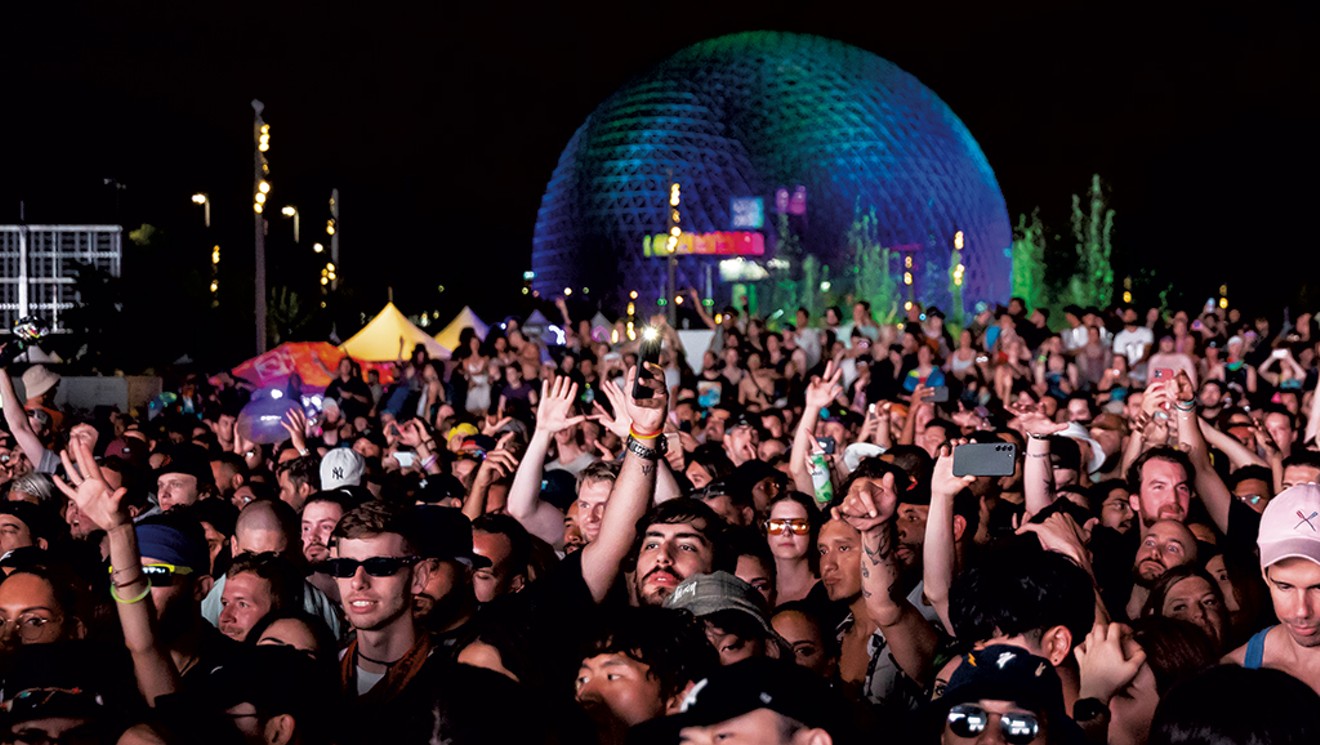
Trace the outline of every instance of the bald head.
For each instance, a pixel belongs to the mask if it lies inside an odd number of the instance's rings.
[[[250,504],[239,513],[232,542],[232,554],[273,552],[288,557],[299,552],[293,549],[301,548],[298,538],[298,518],[293,509],[285,502],[276,500],[260,500]]]

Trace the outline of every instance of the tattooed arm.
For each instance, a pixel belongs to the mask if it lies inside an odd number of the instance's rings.
[[[897,501],[892,474],[886,474],[878,484],[861,479],[836,512],[836,517],[845,521],[860,533],[863,551],[861,558],[862,592],[866,602],[867,613],[887,639],[889,651],[905,674],[922,686],[929,684],[933,672],[932,663],[937,644],[937,634],[932,626],[904,595],[899,584],[900,571],[894,552],[896,542],[894,520]]]
[[[1023,434],[1027,436],[1026,458],[1023,474],[1023,487],[1025,502],[1024,521],[1051,504],[1056,497],[1055,484],[1051,462],[1049,437],[1067,428],[1066,423],[1055,423],[1032,407],[1016,407],[1012,410],[1017,414],[1016,421]]]

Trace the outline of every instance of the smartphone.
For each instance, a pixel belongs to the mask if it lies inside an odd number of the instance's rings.
[[[943,403],[948,401],[949,391],[948,386],[938,386],[929,388],[923,400],[928,402]]]
[[[405,469],[413,466],[416,461],[416,452],[400,450],[395,452],[394,455],[395,460],[399,463],[400,467]]]
[[[1282,359],[1287,356],[1288,350],[1283,348],[1272,350],[1271,357],[1277,359]]]
[[[642,332],[636,378],[632,390],[633,399],[649,399],[653,397],[654,393],[652,389],[642,384],[642,380],[650,380],[655,378],[654,373],[647,368],[647,363],[658,364],[662,341],[659,331],[653,327],[648,327]]]
[[[1152,381],[1171,380],[1174,378],[1174,372],[1168,368],[1156,368],[1152,374]]]
[[[1002,476],[1014,474],[1016,459],[1016,446],[1011,443],[972,443],[957,447],[954,451],[953,474],[957,476],[971,475],[976,476]]]
[[[836,453],[836,440],[832,437],[827,436],[816,439],[819,445],[820,445],[824,453],[828,455]]]

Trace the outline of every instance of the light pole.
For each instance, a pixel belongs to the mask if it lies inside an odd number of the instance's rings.
[[[211,205],[208,194],[199,192],[192,195],[192,202],[203,207],[204,211],[204,224],[206,228],[210,228],[211,224]]]
[[[269,166],[265,153],[269,150],[270,128],[262,118],[264,104],[255,98],[251,103],[254,110],[254,138],[256,145],[254,156],[254,240],[255,268],[254,277],[256,353],[263,354],[267,347],[267,317],[265,236],[267,224],[263,214],[271,187],[266,178],[269,173]]]
[[[281,214],[286,217],[291,217],[293,220],[293,235],[295,244],[300,243],[300,214],[296,207],[292,206],[286,206],[281,209]]]

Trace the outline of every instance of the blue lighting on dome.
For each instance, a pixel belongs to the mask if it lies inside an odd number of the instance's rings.
[[[916,260],[913,286],[917,301],[949,308],[952,236],[964,232],[962,301],[969,310],[979,302],[1004,302],[1009,294],[1012,230],[1005,203],[990,165],[970,132],[943,101],[914,77],[873,53],[822,37],[774,32],[747,32],[705,41],[684,49],[605,99],[570,138],[546,187],[533,235],[533,288],[551,296],[563,287],[589,285],[606,305],[621,306],[634,288],[645,298],[665,295],[667,260],[642,256],[644,237],[670,231],[670,184],[682,185],[681,224],[683,232],[710,233],[733,230],[732,204],[741,197],[764,199],[766,240],[775,241],[776,191],[805,186],[806,214],[790,215],[805,252],[829,266],[836,286],[853,264],[846,237],[859,211],[875,210],[878,240],[887,248],[904,247]],[[730,293],[718,283],[718,256],[689,255],[677,260],[677,287],[705,289],[709,271],[716,279],[715,296],[724,302]],[[903,271],[896,262],[892,276],[901,284]]]

